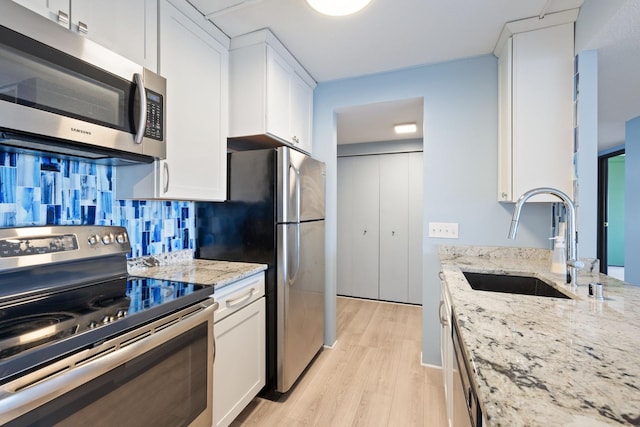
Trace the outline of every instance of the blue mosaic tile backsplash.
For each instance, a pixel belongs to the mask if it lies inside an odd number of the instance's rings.
[[[132,250],[128,257],[136,257],[186,249],[194,249],[195,212],[194,202],[118,200],[114,198],[115,179],[113,166],[92,164],[79,161],[0,151],[0,228],[36,225],[121,225],[127,228],[130,238]]]

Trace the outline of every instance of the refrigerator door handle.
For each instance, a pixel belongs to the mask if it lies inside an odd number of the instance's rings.
[[[294,170],[295,176],[294,174],[295,182],[295,190],[296,213],[295,222],[299,223],[301,218],[301,181],[300,170],[290,161],[289,168]]]
[[[295,255],[295,268],[290,268],[291,275],[289,279],[289,285],[291,285],[295,282],[300,266],[300,222],[295,225],[295,234],[296,232],[295,241],[295,249],[294,247]]]

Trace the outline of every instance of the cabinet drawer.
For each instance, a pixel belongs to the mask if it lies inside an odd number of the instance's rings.
[[[264,273],[260,273],[243,279],[224,287],[220,291],[216,291],[213,296],[215,300],[219,303],[219,307],[214,314],[214,319],[216,323],[230,315],[255,301],[264,295],[265,291],[265,284]]]

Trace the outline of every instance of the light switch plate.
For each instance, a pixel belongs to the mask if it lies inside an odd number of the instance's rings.
[[[458,233],[459,223],[443,223],[429,222],[429,237],[436,238],[441,238],[458,239]]]

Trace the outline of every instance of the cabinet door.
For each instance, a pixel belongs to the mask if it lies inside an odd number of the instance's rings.
[[[513,194],[512,143],[513,138],[512,131],[512,41],[510,37],[505,44],[498,60],[498,80],[499,114],[498,165],[498,201],[510,201],[520,196]]]
[[[379,203],[380,199],[379,190],[379,162],[377,156],[338,158],[338,169],[343,181],[338,181],[338,221],[341,232],[339,236],[338,251],[338,292],[344,295],[375,299],[379,298]]]
[[[266,376],[265,365],[266,358],[265,341],[265,298],[263,297],[214,325],[214,334],[216,342],[216,350],[214,366],[213,391],[214,426],[219,427],[228,426],[257,394],[264,385]]]
[[[449,299],[446,288],[446,284],[441,280],[441,293],[440,312],[439,312],[441,328],[441,353],[446,410],[450,426],[452,425],[453,415],[453,356],[453,351],[451,317],[451,309]]]
[[[167,158],[160,169],[162,187],[160,197],[187,200],[224,200],[226,196],[226,159],[228,52],[209,34],[164,0],[161,5],[160,62],[159,73],[167,78]]]
[[[109,1],[99,0],[72,0],[71,7],[71,29],[84,32],[78,28],[85,26],[86,30],[86,37],[153,71],[157,70],[157,0],[113,0]]]
[[[423,152],[414,152],[408,154],[408,181],[407,185],[408,189],[408,298],[407,302],[415,304],[422,304],[422,296],[423,234]]]
[[[409,193],[408,189],[409,171],[408,153],[402,154],[391,154],[378,156],[380,160],[380,230],[379,279],[380,299],[391,301],[408,302],[408,219]]]
[[[53,21],[57,22],[64,27],[69,28],[70,24],[69,15],[70,17],[70,0],[12,0],[15,2]]]
[[[288,142],[292,141],[290,129],[290,81],[293,70],[271,47],[267,47],[267,70],[266,89],[267,95],[266,120],[267,132]]]
[[[291,128],[292,142],[305,152],[312,153],[312,147],[311,138],[312,132],[313,93],[313,88],[309,87],[305,81],[294,71],[291,81]]]

